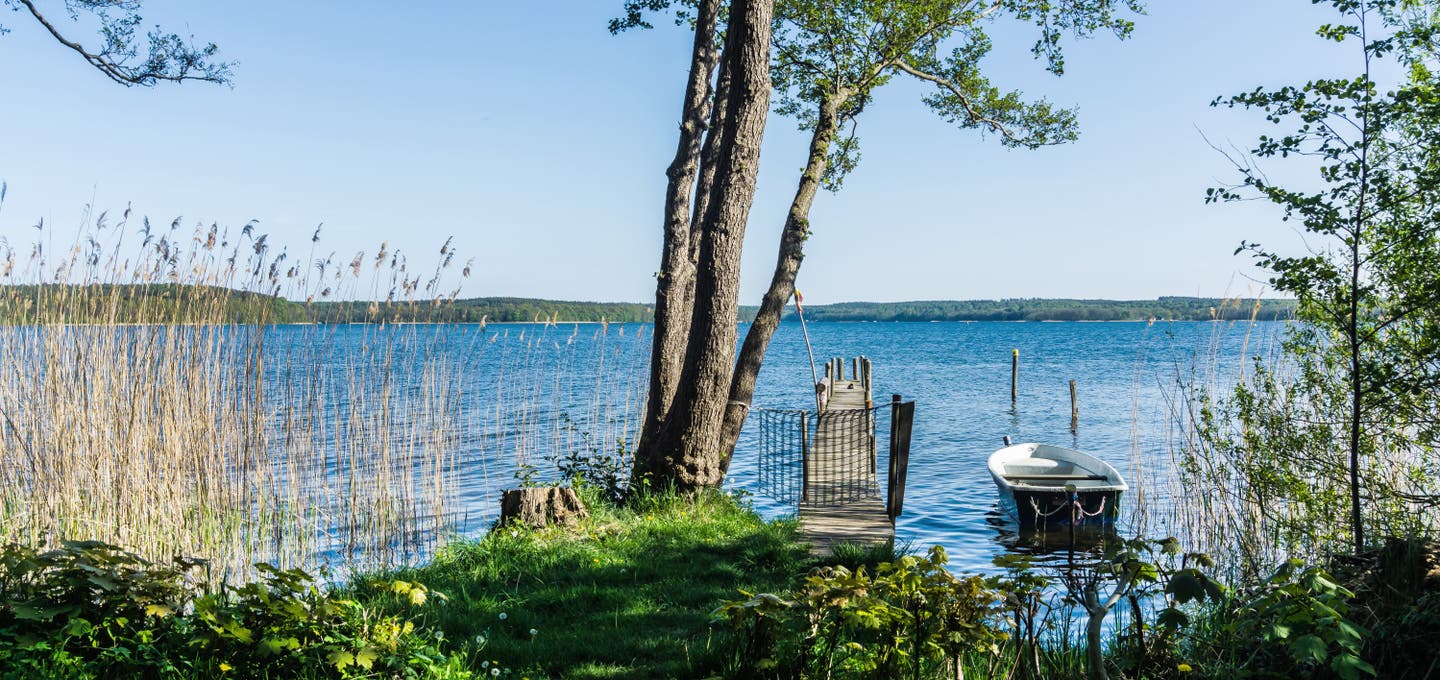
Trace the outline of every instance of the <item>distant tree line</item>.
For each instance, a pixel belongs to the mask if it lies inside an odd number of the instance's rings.
[[[328,323],[416,322],[423,323],[537,322],[605,321],[618,323],[649,322],[653,317],[653,306],[644,304],[567,301],[501,297],[486,297],[454,300],[401,302],[379,302],[349,301],[312,303],[307,311],[310,321]]]
[[[1253,318],[1261,320],[1285,319],[1294,316],[1295,304],[1293,300],[1228,299],[1189,297],[1161,297],[1154,300],[1118,300],[1022,298],[994,300],[885,302],[849,302],[806,307],[807,320],[822,321],[1133,321],[1154,319],[1165,320],[1240,320]]]
[[[87,286],[0,286],[0,323],[160,323],[211,322],[221,318],[241,323],[353,323],[599,322],[632,323],[653,321],[653,305],[635,303],[610,303],[501,297],[393,302],[345,301],[298,302],[262,294],[201,286],[100,284]],[[809,321],[1090,321],[1291,319],[1295,314],[1295,301],[1186,297],[1162,297],[1155,300],[1128,301],[1026,298],[995,300],[882,302],[852,302],[807,306],[804,313]],[[740,319],[748,322],[755,317],[756,307],[741,307]],[[786,310],[786,318],[794,319],[794,306]]]

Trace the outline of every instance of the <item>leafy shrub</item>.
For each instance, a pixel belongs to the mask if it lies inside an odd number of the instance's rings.
[[[586,446],[569,452],[559,459],[556,464],[561,475],[576,485],[587,486],[596,490],[602,499],[614,506],[619,506],[626,500],[631,473],[630,458],[626,450],[624,441],[620,440],[612,452],[605,451],[596,446],[590,446],[588,433],[585,437]]]
[[[72,674],[63,669],[105,676],[144,666],[162,674],[178,671],[178,661],[163,652],[168,648],[182,648],[185,630],[174,618],[184,607],[191,588],[186,575],[203,562],[178,558],[169,566],[156,566],[115,546],[93,541],[71,541],[52,551],[40,552],[27,546],[7,545],[0,552],[0,677],[13,678]]]
[[[1348,680],[1377,675],[1374,667],[1360,657],[1368,632],[1349,618],[1351,592],[1340,585],[1321,567],[1307,566],[1296,558],[1283,563],[1274,574],[1245,594],[1210,612],[1213,629],[1201,644],[1213,646],[1199,651],[1211,659],[1204,669],[1207,677],[1278,678],[1317,677],[1337,677]]]
[[[842,566],[822,567],[806,578],[799,592],[788,598],[766,593],[723,604],[713,612],[716,621],[732,626],[741,642],[732,661],[735,672],[752,677],[837,677],[876,678],[927,677],[971,652],[995,653],[1006,635],[998,629],[1002,614],[999,596],[988,588],[982,576],[956,577],[944,568],[947,559],[942,547],[934,546],[926,557],[907,556],[877,565],[873,576],[862,566],[852,571]]]
[[[441,640],[417,629],[413,623],[396,615],[379,615],[354,601],[322,593],[309,573],[256,564],[261,580],[238,587],[223,584],[209,593],[202,590],[194,572],[206,563],[179,557],[170,566],[156,566],[116,546],[94,541],[64,542],[60,548],[46,552],[11,544],[0,550],[0,678],[191,677],[287,677],[346,678],[360,676],[466,678],[459,659],[447,657],[440,648]],[[395,581],[376,583],[400,602],[414,608],[439,595],[418,584]]]

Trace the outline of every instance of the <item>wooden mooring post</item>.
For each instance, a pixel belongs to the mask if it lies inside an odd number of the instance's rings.
[[[1076,380],[1069,380],[1069,387],[1071,411],[1070,429],[1073,435],[1078,431],[1078,402]]]
[[[1012,405],[1016,403],[1018,398],[1018,379],[1019,357],[1019,350],[1016,348],[1012,350],[1012,364],[1011,387],[1011,397]]]

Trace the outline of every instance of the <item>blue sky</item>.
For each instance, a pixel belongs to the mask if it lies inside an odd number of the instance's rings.
[[[224,57],[238,61],[233,89],[197,83],[129,89],[114,85],[17,13],[0,17],[11,32],[0,40],[0,179],[8,184],[0,235],[24,241],[39,218],[65,231],[77,228],[87,204],[117,212],[127,205],[157,221],[215,222],[237,228],[253,218],[279,241],[306,247],[316,224],[325,223],[322,245],[345,260],[386,240],[425,261],[453,234],[461,259],[476,259],[462,294],[626,301],[653,300],[664,170],[672,153],[690,36],[663,21],[652,31],[614,37],[605,29],[620,0],[552,2],[244,2],[149,0],[145,19],[220,44]],[[1304,0],[1155,0],[1127,42],[1105,37],[1067,44],[1067,75],[1055,79],[1029,56],[1033,30],[1004,22],[993,29],[996,48],[985,68],[996,84],[1080,108],[1080,142],[1036,151],[1005,150],[993,139],[950,128],[919,103],[926,88],[899,81],[880,91],[859,125],[863,159],[841,193],[819,196],[799,286],[813,302],[1024,297],[1150,298],[1160,295],[1250,295],[1262,289],[1246,259],[1231,254],[1243,238],[1298,250],[1301,240],[1267,205],[1204,206],[1204,188],[1236,177],[1227,160],[1202,139],[1247,147],[1264,128],[1260,114],[1208,107],[1214,96],[1354,71],[1353,47],[1321,43],[1312,31],[1332,16]],[[760,188],[747,235],[741,302],[755,303],[764,289],[807,140],[791,121],[772,115],[762,157]]]

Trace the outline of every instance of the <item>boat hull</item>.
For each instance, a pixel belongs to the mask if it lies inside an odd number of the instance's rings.
[[[1014,489],[999,485],[1000,504],[1005,513],[1016,520],[1022,530],[1075,526],[1080,527],[1113,527],[1118,516],[1118,509],[1123,491],[1110,489],[1076,492],[1075,499],[1081,512],[1072,512],[1071,495],[1063,488],[1040,491]]]
[[[987,466],[998,489],[1001,509],[1018,522],[1022,531],[1055,527],[1111,527],[1115,524],[1122,495],[1128,488],[1118,470],[1100,458],[1078,451],[1042,444],[1029,443],[1008,446],[991,454]]]

